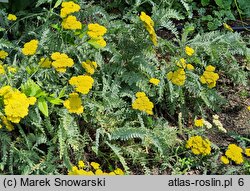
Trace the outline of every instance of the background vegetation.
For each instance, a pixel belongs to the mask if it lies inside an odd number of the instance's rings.
[[[73,14],[81,24],[81,28],[75,30],[65,29],[62,25],[64,18],[60,16],[63,0],[34,0],[11,1],[7,4],[0,2],[0,50],[8,53],[7,58],[0,56],[0,174],[67,174],[82,159],[89,170],[91,162],[98,162],[103,171],[110,172],[120,167],[126,174],[250,174],[250,127],[249,114],[250,96],[249,87],[250,49],[249,26],[250,6],[247,0],[137,0],[114,1],[106,0],[91,1],[73,0],[82,8]],[[36,97],[36,104],[28,106],[28,114],[17,123],[11,121],[6,112],[6,95],[2,89],[7,86],[11,86],[13,90],[21,92],[27,97]],[[87,95],[78,92],[84,111],[79,114],[70,111],[65,105],[65,101],[70,99],[70,94],[76,91],[69,81],[73,76],[89,75],[95,80]],[[67,68],[63,74],[52,64],[47,67],[42,66],[41,58],[53,61],[52,54],[56,52],[64,53],[74,61],[74,65]],[[195,146],[187,147],[188,139],[199,135],[205,140],[209,140],[210,154],[194,153]],[[107,46],[102,46],[88,36],[90,23],[97,23],[108,30],[103,36]],[[138,99],[137,92],[143,92],[154,106],[151,115],[144,111],[134,109],[133,104]],[[227,152],[230,144],[235,144],[242,149],[238,155],[245,159],[239,165]],[[33,39],[39,40],[38,46],[34,54],[26,56],[23,52],[24,44]],[[153,28],[157,36],[157,44],[152,41],[153,32],[149,30],[149,26],[140,18],[141,12],[145,12],[154,21]],[[202,83],[201,78],[209,65],[215,67],[212,79],[214,86],[209,88],[209,83]],[[183,85],[175,82],[181,76],[169,77],[169,73],[174,73],[180,69],[186,72]],[[88,60],[96,62],[97,66],[91,75],[81,64]],[[8,14],[16,14],[17,20],[8,20]],[[203,151],[204,144],[198,140],[197,147]],[[231,160],[228,165],[221,157],[225,155]],[[194,69],[189,69],[180,60],[185,59],[185,64],[191,64]],[[151,78],[159,79],[159,84],[150,83]],[[241,127],[230,127],[234,120]],[[190,55],[185,48],[191,48],[194,52]],[[16,98],[16,108],[22,107]],[[219,79],[215,79],[214,73],[218,74]],[[241,30],[233,30],[238,26]]]

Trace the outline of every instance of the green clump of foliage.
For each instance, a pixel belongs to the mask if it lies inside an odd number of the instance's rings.
[[[27,11],[25,5],[20,12],[11,6],[19,6],[11,1],[8,8],[0,10],[1,19],[0,24],[0,49],[7,52],[8,56],[0,61],[4,72],[0,73],[0,89],[6,86],[11,86],[27,96],[36,98],[36,103],[28,108],[28,114],[21,119],[19,123],[11,122],[10,117],[6,115],[6,103],[4,94],[0,96],[0,146],[0,174],[66,174],[78,160],[97,161],[102,165],[102,169],[107,169],[111,166],[121,167],[128,175],[137,169],[138,174],[152,174],[153,167],[158,168],[159,174],[163,174],[169,171],[174,174],[183,174],[193,169],[199,169],[206,174],[207,161],[218,161],[220,149],[214,145],[212,157],[205,157],[193,156],[191,152],[185,148],[185,135],[206,134],[202,131],[186,130],[188,121],[197,117],[208,118],[210,112],[220,112],[222,106],[228,102],[220,93],[218,87],[225,85],[223,79],[223,75],[235,85],[247,85],[248,74],[244,69],[243,64],[238,62],[237,55],[245,58],[249,57],[249,48],[240,33],[225,30],[196,33],[196,29],[193,24],[187,23],[182,31],[178,31],[174,21],[192,17],[191,1],[181,0],[177,2],[171,1],[117,1],[107,4],[107,1],[73,1],[80,5],[81,9],[77,12],[72,14],[81,22],[81,29],[67,30],[62,25],[63,20],[60,16],[61,5],[62,1],[38,0],[32,8]],[[70,94],[78,90],[71,85],[70,78],[82,75],[92,76],[94,83],[87,94],[82,94],[78,92],[84,111],[79,114],[71,112],[66,106],[65,102],[70,99]],[[54,65],[47,67],[41,67],[41,58],[47,58],[52,61],[54,52],[65,53],[74,61],[74,65],[61,74]],[[157,46],[152,41],[152,34],[139,17],[142,11],[150,15],[154,23],[154,31],[164,30],[168,31],[172,38],[168,40],[157,35]],[[89,23],[97,23],[107,29],[107,33],[103,37],[108,45],[102,47],[93,39],[89,39]],[[153,116],[134,108],[133,104],[137,99],[137,92],[144,92],[154,105]],[[201,82],[201,77],[204,73],[205,68],[210,65],[214,66],[219,78],[215,87],[211,87]],[[181,68],[185,71],[185,84],[177,85],[167,77],[169,73],[176,71]],[[39,43],[36,53],[30,56],[24,55],[22,50],[25,44],[33,39],[37,39]],[[94,73],[90,75],[87,69],[81,66],[87,59],[97,63]],[[188,64],[192,64],[193,70],[178,66],[181,59],[185,59]],[[215,162],[211,162],[212,171],[207,173],[215,173],[223,168]],[[16,11],[17,20],[13,21],[6,19],[11,10]],[[11,132],[6,126],[5,115],[14,128]],[[149,82],[151,78],[156,78],[160,81],[158,85]],[[193,49],[192,55],[188,55],[186,51],[187,45]],[[202,6],[207,6],[207,2],[201,1]],[[175,7],[182,7],[181,12]],[[16,68],[12,72],[9,67]]]

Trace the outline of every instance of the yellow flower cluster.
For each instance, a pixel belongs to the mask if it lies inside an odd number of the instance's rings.
[[[117,168],[113,171],[108,173],[103,171],[100,167],[100,164],[95,162],[91,162],[90,164],[91,168],[89,169],[88,170],[83,161],[79,161],[78,164],[78,166],[73,166],[69,172],[68,170],[68,175],[124,175],[124,172],[119,168]]]
[[[4,110],[6,117],[7,115],[7,120],[8,120],[14,123],[19,123],[21,119],[28,115],[28,109],[29,105],[34,105],[36,101],[36,98],[34,97],[27,98],[25,94],[22,93],[18,90],[13,89],[9,86],[5,86],[0,89],[0,96],[3,96],[4,98]]]
[[[204,123],[204,120],[202,119],[196,119],[195,122],[195,126],[198,127],[202,127]]]
[[[5,59],[8,55],[8,53],[6,51],[2,50],[0,50],[0,59]]]
[[[225,156],[221,156],[220,159],[223,164],[229,164],[229,159]]]
[[[200,136],[192,136],[194,137],[190,137],[186,144],[186,148],[191,148],[192,152],[197,155],[201,154],[203,155],[207,155],[211,153],[211,146],[210,146],[211,144],[209,140],[207,139],[202,139],[202,137]]]
[[[72,77],[69,81],[69,85],[70,84],[76,87],[75,89],[76,91],[81,93],[84,94],[88,94],[88,93],[92,87],[94,82],[94,80],[91,76],[85,75],[78,75],[80,76],[76,76]]]
[[[93,61],[87,60],[85,61],[87,62],[82,62],[82,66],[88,74],[92,75],[93,73],[94,75],[95,70],[97,67],[97,63]]]
[[[223,164],[229,164],[229,159],[230,159],[236,163],[237,164],[242,164],[244,162],[243,153],[243,149],[238,146],[234,144],[229,144],[228,147],[227,151],[225,153],[226,156],[221,156],[221,158],[220,159]],[[246,148],[244,154],[249,157],[250,157],[250,148]]]
[[[155,85],[158,85],[160,82],[160,80],[156,78],[152,78],[148,81],[151,83]]]
[[[202,76],[200,78],[201,83],[203,84],[207,84],[209,88],[212,88],[216,86],[216,82],[219,78],[219,75],[218,74],[213,71],[215,71],[215,67],[214,67],[210,65],[206,67],[204,72]]]
[[[0,118],[2,123],[6,128],[8,131],[12,131],[14,128],[14,126],[10,123],[12,122],[8,121],[6,117],[2,115],[0,115]],[[1,129],[1,124],[0,127]]]
[[[137,109],[141,111],[143,111],[150,115],[154,114],[153,113],[152,108],[153,110],[154,105],[153,104],[149,99],[144,92],[137,92],[136,95],[137,99],[132,103],[132,107],[133,109]]]
[[[82,106],[82,102],[78,94],[76,93],[72,93],[68,95],[70,96],[69,97],[68,99],[64,101],[63,105],[67,108],[70,113],[74,113],[79,114],[83,113],[84,107]]]
[[[185,59],[183,58],[180,59],[180,60],[176,62],[176,64],[178,67],[178,69],[177,70],[173,72],[174,71],[170,71],[167,75],[167,79],[171,81],[174,84],[180,86],[184,85],[186,78],[186,74],[184,69],[188,68],[186,69],[190,70],[194,70],[194,68],[192,64],[187,64]]]
[[[96,23],[92,23],[88,24],[88,31],[87,33],[90,38],[91,38],[90,41],[95,43],[99,45],[99,46],[103,48],[104,47],[106,46],[106,42],[103,37],[104,35],[107,31],[107,29],[103,26]]]
[[[43,68],[50,68],[52,63],[52,61],[48,58],[42,57],[39,62],[39,66]]]
[[[7,19],[11,21],[13,21],[17,20],[17,19],[16,15],[12,14],[8,14]]]
[[[92,24],[94,23],[90,23],[89,25],[88,23],[88,30],[87,34],[88,34],[90,38],[95,38],[93,39],[101,37],[107,32],[107,29],[103,26],[100,25],[96,23]]]
[[[60,16],[63,18],[67,17],[68,15],[72,13],[77,12],[80,10],[80,6],[72,1],[68,1],[70,2],[64,2],[60,5],[62,6],[60,13]]]
[[[185,49],[185,51],[188,56],[192,56],[194,53],[194,49],[188,46],[186,46]]]
[[[237,164],[239,164],[243,163],[244,159],[243,161],[243,154],[242,156],[243,149],[238,146],[234,144],[229,144],[228,147],[227,152],[226,150],[225,154],[227,158],[232,160],[233,161]]]
[[[67,18],[63,19],[62,26],[64,29],[74,30],[81,29],[82,27],[82,25],[80,21],[78,21],[76,17],[71,15],[70,14]]]
[[[24,44],[24,47],[22,49],[22,53],[27,56],[28,55],[34,55],[36,53],[38,46],[39,41],[34,39]]]
[[[180,59],[180,60],[176,62],[176,65],[181,68],[186,69],[187,68],[189,70],[194,70],[194,68],[192,64],[187,64],[185,59],[183,58]]]
[[[185,72],[184,69],[180,68],[175,71],[173,73],[172,71],[167,74],[167,79],[171,81],[174,84],[180,86],[184,85],[186,78]]]
[[[66,54],[57,52],[56,52],[51,55],[52,60],[54,60],[51,65],[56,69],[56,71],[63,73],[66,72],[66,68],[68,67],[72,67],[74,63],[73,60],[74,59],[69,58]]]
[[[157,45],[157,36],[154,29],[154,22],[151,18],[151,17],[146,14],[145,12],[141,12],[140,19],[144,24],[150,36],[151,41],[152,41],[155,46]]]

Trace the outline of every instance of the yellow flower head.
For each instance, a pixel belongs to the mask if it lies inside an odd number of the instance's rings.
[[[154,78],[152,78],[148,81],[151,83],[155,85],[158,85],[160,81],[161,80]]]
[[[88,34],[90,38],[98,38],[103,36],[107,31],[107,29],[103,26],[96,23],[92,24],[94,23],[90,23],[89,25],[88,23],[88,30],[87,34]]]
[[[16,15],[12,14],[8,14],[7,19],[11,21],[13,21],[17,20],[17,19]]]
[[[141,12],[140,16],[140,20],[144,22],[146,25],[154,27],[154,22],[151,18],[151,17],[146,14],[145,12]]]
[[[6,117],[2,115],[1,114],[0,118],[3,124],[6,128],[9,132],[10,131],[14,130],[14,126],[12,125],[10,121],[8,121]]]
[[[191,64],[187,64],[187,69],[190,70],[194,70],[194,66]]]
[[[85,61],[87,62],[82,62],[82,66],[88,74],[92,75],[93,73],[94,75],[95,70],[97,67],[97,63],[93,61],[87,60]]]
[[[70,113],[74,113],[79,114],[83,113],[84,107],[82,106],[82,102],[77,93],[73,93],[69,94],[69,99],[64,101],[64,103],[63,103],[66,108],[67,108]]]
[[[67,18],[63,19],[62,26],[64,29],[74,30],[81,29],[82,27],[82,25],[80,21],[78,21],[76,17],[71,15],[70,14]]]
[[[100,164],[95,162],[91,162],[90,165],[96,170],[100,168]]]
[[[76,91],[81,93],[84,94],[88,94],[88,93],[92,87],[94,82],[94,80],[91,76],[85,75],[78,75],[80,76],[76,76],[72,77],[69,81],[69,85],[70,84],[76,87],[75,89]]]
[[[215,68],[216,67],[214,67],[210,65],[206,67],[204,72],[202,76],[200,78],[201,83],[203,84],[207,84],[209,88],[212,88],[216,86],[216,81],[219,79],[219,75],[218,74],[214,72]]]
[[[148,32],[150,36],[151,40],[156,47],[157,45],[157,36],[154,29],[154,22],[151,18],[150,16],[146,15],[146,13],[145,12],[141,12],[140,19],[144,24],[146,29]]]
[[[196,119],[195,122],[195,126],[198,127],[202,127],[203,125],[203,119]]]
[[[0,59],[5,59],[8,55],[8,53],[3,50],[0,50]]]
[[[215,67],[211,65],[209,65],[204,69],[209,72],[214,72],[215,71]]]
[[[211,153],[211,146],[210,146],[211,144],[209,140],[208,139],[204,139],[200,136],[194,136],[189,138],[186,144],[186,148],[191,148],[192,152],[197,155],[201,154],[203,155],[207,155]]]
[[[81,159],[78,163],[78,167],[80,168],[84,168],[85,165],[83,161]]]
[[[79,12],[80,8],[80,6],[72,1],[68,1],[70,2],[63,2],[61,6],[62,6],[60,13],[60,16],[63,18],[67,17],[68,15],[75,12]]]
[[[22,53],[27,56],[28,55],[33,55],[35,54],[38,47],[38,45],[39,41],[34,39],[24,44],[24,47],[22,49]]]
[[[52,63],[52,61],[48,58],[42,57],[40,60],[39,65],[40,67],[45,68],[50,68]]]
[[[229,159],[225,156],[221,156],[221,158],[220,159],[223,164],[229,164]]]
[[[22,93],[18,90],[14,90],[10,87],[8,86],[6,86],[0,89],[0,95],[3,96],[4,96],[4,111],[7,118],[7,120],[8,120],[14,123],[19,123],[21,119],[28,115],[28,109],[29,105],[34,105],[36,101],[36,98],[34,97],[27,98],[25,94]]]
[[[52,60],[55,60],[52,62],[52,66],[56,69],[56,71],[63,73],[66,72],[66,68],[68,67],[72,67],[74,63],[73,59],[69,58],[66,54],[57,52],[56,52],[51,55]]]
[[[143,111],[150,115],[154,114],[153,113],[152,108],[153,110],[154,105],[153,104],[149,99],[144,92],[137,92],[136,95],[137,99],[132,103],[132,107],[133,109],[137,109],[141,111]]]
[[[228,147],[227,151],[225,153],[226,156],[237,164],[239,164],[243,163],[243,154],[242,156],[243,149],[234,144],[229,144]]]
[[[186,78],[185,72],[183,68],[179,68],[179,69],[173,72],[172,71],[167,74],[167,79],[169,80],[174,84],[178,86],[180,86],[184,85]]]
[[[188,46],[186,46],[185,49],[185,51],[188,56],[192,56],[194,53],[194,49]]]
[[[250,112],[250,106],[249,106],[247,108]]]

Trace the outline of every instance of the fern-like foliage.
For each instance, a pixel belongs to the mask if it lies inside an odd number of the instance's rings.
[[[60,123],[58,127],[58,139],[59,145],[60,157],[61,159],[64,155],[68,156],[69,145],[74,151],[79,151],[79,150],[81,147],[81,143],[82,137],[80,134],[79,128],[75,121],[73,116],[72,116],[65,110],[60,113],[59,114],[61,118],[60,119]]]
[[[4,170],[5,170],[8,159],[9,149],[11,143],[11,139],[7,132],[5,132],[1,130],[0,133],[0,143],[1,147],[0,154],[0,172],[4,172]]]
[[[234,83],[246,85],[247,83],[247,73],[243,71],[239,63],[236,59],[235,56],[239,55],[246,56],[248,51],[249,51],[240,34],[236,32],[234,33],[221,33],[217,31],[210,32],[196,35],[193,39],[190,40],[190,44],[195,47],[200,51],[202,51],[209,56],[209,62],[214,64],[228,76],[231,78]]]
[[[175,136],[176,136],[175,131],[175,129],[169,128],[167,124],[162,121],[158,121],[153,128],[154,129],[140,128],[126,127],[115,129],[110,133],[111,135],[111,140],[121,140],[126,141],[137,138],[142,140],[142,144],[147,147],[151,145],[153,145],[156,149],[157,147],[158,152],[163,155],[165,153],[166,155],[166,151],[169,146],[175,144],[177,139]],[[162,126],[159,125],[161,124]]]

